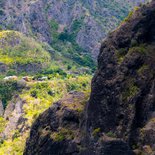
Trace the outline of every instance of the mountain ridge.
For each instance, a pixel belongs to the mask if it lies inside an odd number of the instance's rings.
[[[77,1],[69,1],[71,0],[63,1],[58,1],[60,2],[54,0],[50,1],[39,0],[35,1],[30,0],[24,1],[18,1],[11,0],[4,2],[1,12],[2,12],[0,17],[1,21],[1,29],[10,29],[17,30],[23,33],[27,34],[31,36],[35,36],[41,41],[46,42],[50,44],[54,41],[55,37],[54,35],[57,31],[52,32],[54,28],[54,25],[50,25],[51,20],[53,20],[59,25],[58,33],[61,33],[67,30],[67,34],[75,34],[75,42],[82,48],[90,53],[95,59],[99,52],[95,49],[99,49],[100,45],[101,39],[105,37],[108,32],[117,27],[120,22],[127,16],[129,10],[141,2],[144,2],[144,0],[130,1],[126,0],[125,2],[117,1],[110,2],[108,1],[100,1],[102,0],[94,1],[81,1],[83,0]],[[81,24],[80,28],[77,32],[71,28],[76,20]]]

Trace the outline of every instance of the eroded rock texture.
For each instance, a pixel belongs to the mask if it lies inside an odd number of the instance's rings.
[[[25,124],[26,119],[25,119],[23,115],[24,115],[24,111],[23,109],[24,105],[26,102],[21,99],[17,94],[10,102],[6,108],[4,114],[4,119],[7,120],[6,127],[5,125],[5,130],[1,133],[1,137],[5,138],[7,138],[5,139],[10,138],[14,136],[14,132],[12,132],[18,129],[21,133],[22,135],[23,131],[24,133],[27,127]]]
[[[154,61],[155,41],[155,30],[154,32],[155,24],[155,1],[147,6],[144,6],[140,9],[135,12],[122,26],[110,35],[107,39],[102,45],[100,53],[98,60],[98,68],[92,82],[92,91],[87,111],[88,119],[87,129],[91,132],[96,128],[100,128],[102,132],[106,133],[111,132],[119,138],[123,138],[131,146],[136,145],[141,146],[142,142],[147,141],[146,145],[154,145],[155,141],[151,141],[149,137],[145,138],[140,134],[147,131],[145,125],[154,118],[155,104],[155,94],[154,96],[155,89],[154,85],[155,75]]]
[[[78,137],[81,135],[80,127],[82,115],[82,111],[87,100],[88,100],[88,96],[83,93],[75,92],[73,92],[68,95],[58,102],[56,103],[42,114],[33,125],[29,140],[27,143],[27,147],[25,153],[26,154],[54,154],[52,155],[61,154],[72,154],[77,153],[79,149],[77,144],[81,142],[82,137]]]

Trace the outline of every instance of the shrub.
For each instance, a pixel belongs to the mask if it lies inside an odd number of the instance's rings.
[[[32,97],[37,98],[38,96],[38,91],[36,90],[32,90],[30,93]]]
[[[67,30],[65,30],[65,31],[59,34],[58,39],[64,42],[64,41],[75,42],[75,39],[73,35],[67,32]]]
[[[111,131],[105,134],[109,137],[116,138],[116,134]]]
[[[11,100],[13,95],[19,91],[18,88],[17,81],[5,81],[1,80],[0,83],[0,100],[1,98],[3,105],[4,103],[4,107],[6,107],[9,100]]]
[[[145,44],[141,44],[141,45],[133,47],[129,49],[129,53],[137,53],[146,54],[146,50],[147,48]]]
[[[69,64],[67,67],[67,70],[70,70],[72,68]]]
[[[95,130],[94,128],[93,135],[93,136],[97,136],[101,131],[101,129],[100,128],[96,128]]]
[[[53,31],[57,31],[59,27],[59,25],[56,21],[52,19],[52,21],[51,19],[49,23],[52,30]]]
[[[0,16],[4,15],[4,11],[0,9]]]
[[[54,141],[55,141],[59,142],[64,140],[65,139],[65,135],[63,133],[59,133],[57,134],[56,135]]]
[[[135,96],[139,91],[139,89],[132,79],[130,79],[126,87],[124,87],[124,91],[122,92],[122,96],[124,101],[127,101]]]

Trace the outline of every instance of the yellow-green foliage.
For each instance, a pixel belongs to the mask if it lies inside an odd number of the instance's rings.
[[[124,89],[125,89],[122,94],[123,100],[126,101],[127,101],[133,97],[138,93],[139,89],[134,83],[134,80],[132,79],[130,79],[127,85]]]
[[[116,54],[118,61],[118,63],[121,64],[122,63],[124,59],[126,54],[127,54],[128,51],[124,48],[119,49],[117,52],[116,50]]]
[[[4,130],[6,122],[6,120],[2,117],[0,117],[0,133]]]
[[[100,128],[96,128],[95,130],[94,128],[93,135],[93,136],[97,136],[97,134],[101,132],[101,129]]]
[[[65,139],[74,139],[76,132],[74,132],[71,130],[65,128],[61,128],[58,132],[55,132],[51,134],[52,141],[53,140],[59,142],[64,140]]]
[[[22,99],[26,101],[26,103],[24,106],[24,116],[27,120],[25,125],[31,126],[39,114],[40,114],[52,105],[52,104],[60,99],[66,94],[70,91],[80,91],[86,93],[90,92],[90,86],[91,76],[89,75],[83,75],[75,77],[70,76],[64,79],[56,78],[54,78],[48,81],[38,82],[31,82],[27,83],[27,87],[19,94]],[[16,135],[17,136],[12,139],[8,139],[1,143],[0,148],[0,155],[2,154],[3,155],[7,154],[12,155],[22,155],[23,153],[24,148],[26,140],[29,134],[29,129],[27,132],[21,134],[23,135],[18,134],[17,135],[18,131],[14,131],[14,135]],[[51,135],[55,141],[61,141],[65,138],[69,138],[69,139],[74,137],[74,133],[73,132],[66,129],[61,129],[58,133],[54,133]],[[1,117],[0,122],[0,127],[2,131],[5,128],[1,128],[6,122]],[[79,107],[79,112],[81,109],[81,107]]]
[[[25,90],[23,92],[20,96],[25,100],[26,100],[27,103],[24,108],[25,110],[25,118],[27,118],[30,124],[31,124],[34,119],[35,118],[46,109],[51,106],[53,102],[57,101],[59,99],[65,94],[68,92],[75,90],[78,91],[89,91],[90,89],[90,80],[91,76],[86,76],[86,75],[84,76],[79,76],[75,78],[70,77],[65,79],[57,79],[53,78],[53,80],[48,81],[44,82],[40,82],[32,83],[29,84],[30,89],[29,91]]]
[[[0,146],[0,155],[22,155],[23,153],[23,151],[24,149],[27,136],[27,134],[24,134],[23,136],[13,139],[11,139],[3,141],[2,145],[1,143]]]
[[[107,132],[109,133],[106,133],[107,136],[112,138],[116,138],[116,134],[111,131]]]
[[[34,39],[26,37],[26,36],[18,32],[14,31],[0,31],[0,62],[11,65],[15,63],[23,64],[32,63],[38,63],[48,64],[50,60],[50,54],[46,51],[43,49],[42,45],[35,41]]]
[[[149,68],[149,66],[145,64],[143,65],[139,68],[137,72],[138,72],[139,75],[142,75],[145,71],[146,70],[150,69]]]
[[[139,10],[139,7],[135,7],[133,11],[129,12],[128,16],[125,18],[123,22],[126,22],[130,20],[134,13],[138,10]]]
[[[145,44],[141,44],[141,45],[134,47],[130,48],[129,50],[129,54],[133,53],[137,53],[146,54],[147,53],[146,49],[147,49]]]

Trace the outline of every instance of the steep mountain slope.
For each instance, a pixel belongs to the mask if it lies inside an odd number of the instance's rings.
[[[62,53],[58,53],[60,52],[56,51],[50,46],[46,43],[42,43],[31,37],[27,37],[27,36],[17,31],[9,30],[4,30],[0,31],[0,79],[4,78],[6,76],[10,76],[14,75],[19,76],[23,75],[24,76],[30,75],[41,74],[47,76],[51,74],[56,74],[56,72],[62,74],[68,74],[66,73],[72,74],[76,73],[78,69],[78,74],[83,73],[91,73],[91,70],[96,67],[95,66],[94,62],[92,61],[90,57],[86,55],[79,52],[79,51],[74,55],[72,57],[72,54],[64,49]],[[69,51],[69,48],[72,53],[72,47],[69,45],[67,45]]]
[[[61,40],[71,42],[73,45],[71,50],[75,53],[77,52],[77,48],[78,46],[85,50],[89,52],[95,58],[97,57],[101,39],[105,37],[107,33],[116,27],[128,14],[129,10],[141,2],[144,2],[144,0],[129,1],[130,0],[116,0],[112,1],[106,0],[69,0],[66,1],[60,0],[61,1],[53,0],[7,0],[7,1],[1,0],[0,3],[1,7],[0,14],[0,24],[2,29],[11,29],[16,30],[31,36],[36,36],[40,41],[47,42],[50,44],[52,44],[55,49],[61,52],[69,46],[60,42]]]
[[[14,31],[1,31],[0,34],[0,73],[7,74],[18,74],[22,72],[33,73],[35,73],[44,69],[48,67],[51,60],[51,57],[49,53],[43,48],[41,44],[35,41],[34,39],[30,38],[29,38],[18,32]]]
[[[155,123],[155,94],[154,96],[155,89],[154,85],[155,77],[155,54],[155,1],[152,1],[150,4],[142,6],[141,8],[134,11],[119,28],[109,35],[102,45],[98,60],[98,68],[92,82],[92,90],[90,99],[84,111],[81,115],[77,115],[77,106],[70,110],[70,107],[73,103],[61,101],[55,104],[41,115],[39,117],[35,122],[32,127],[29,140],[28,139],[25,151],[25,155],[37,154],[64,155],[70,154],[71,155],[135,155],[133,154],[142,155],[140,154],[155,155],[155,149],[154,147],[155,141],[154,137],[155,133],[154,129]]]

